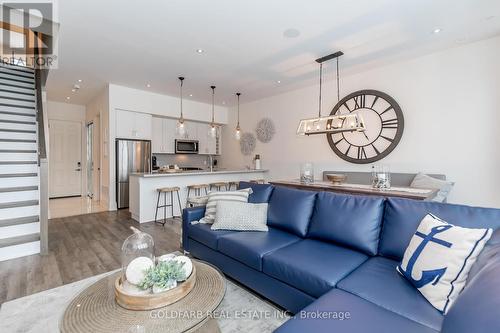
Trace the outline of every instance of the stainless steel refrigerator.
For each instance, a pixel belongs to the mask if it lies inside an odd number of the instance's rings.
[[[132,173],[151,172],[151,141],[118,139],[116,142],[116,190],[117,206],[119,209],[129,207],[129,175]]]

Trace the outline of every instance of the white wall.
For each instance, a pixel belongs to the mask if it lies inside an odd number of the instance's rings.
[[[458,47],[411,60],[394,64],[343,78],[341,84],[341,96],[360,89],[376,89],[387,93],[396,99],[402,108],[405,119],[405,128],[401,142],[393,152],[379,163],[388,164],[393,172],[414,172],[443,173],[456,184],[449,198],[450,202],[484,206],[500,207],[500,156],[499,152],[500,138],[500,60],[500,37]],[[370,165],[351,164],[342,160],[330,149],[325,136],[297,137],[295,131],[300,119],[315,116],[317,112],[318,86],[313,86],[246,104],[241,105],[241,125],[244,131],[253,131],[257,122],[264,117],[271,117],[275,122],[277,133],[269,144],[257,143],[256,154],[261,154],[263,168],[270,168],[270,179],[287,179],[298,178],[300,163],[311,160],[314,164],[317,178],[325,170],[370,171]],[[223,132],[224,148],[222,163],[228,167],[238,167],[251,164],[251,157],[245,157],[240,153],[238,142],[232,138],[235,125],[235,108],[229,111],[229,124]],[[329,112],[336,102],[334,81],[324,84],[324,113]]]
[[[98,150],[99,156],[98,160],[99,164],[99,170],[94,169],[94,178],[99,181],[94,181],[94,198],[101,200],[101,205],[109,207],[109,170],[110,166],[109,157],[109,104],[108,87],[105,87],[98,96],[97,96],[87,105],[86,122],[93,122],[99,126],[99,134],[98,136],[99,146]]]
[[[49,122],[49,126],[51,120],[62,120],[78,122],[81,124],[81,129],[82,134],[81,143],[82,145],[81,150],[82,154],[81,158],[82,168],[81,174],[82,182],[81,180],[82,187],[81,194],[82,196],[86,195],[86,143],[86,107],[81,105],[51,101],[47,101],[47,111]],[[50,128],[49,131],[50,134]],[[50,169],[50,163],[49,166]],[[49,182],[50,185],[50,179]]]

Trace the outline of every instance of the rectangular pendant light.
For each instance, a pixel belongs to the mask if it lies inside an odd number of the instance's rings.
[[[305,135],[307,136],[317,134],[331,134],[345,132],[352,132],[356,131],[361,132],[366,130],[363,118],[358,113],[350,113],[352,114],[336,115],[306,119],[300,120],[297,130],[297,135]]]
[[[340,102],[339,81],[339,71],[338,60],[343,54],[343,52],[339,51],[332,54],[316,59],[316,62],[320,64],[319,90],[319,108],[318,117],[314,118],[300,120],[297,130],[297,135],[301,135],[330,134],[346,132],[354,132],[356,131],[361,132],[366,130],[364,122],[361,116],[357,113],[333,115],[322,117],[321,114],[322,92],[322,63],[332,59],[337,59],[337,97]]]

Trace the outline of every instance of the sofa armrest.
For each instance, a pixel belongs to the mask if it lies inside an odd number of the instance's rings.
[[[500,258],[496,257],[489,262],[470,282],[459,296],[444,318],[442,329],[441,333],[463,333],[474,332],[495,333],[500,332],[500,318],[499,314],[500,302],[500,285],[497,280],[500,275]]]
[[[185,251],[189,251],[188,240],[189,224],[190,226],[191,222],[200,220],[205,214],[205,206],[196,206],[198,207],[186,208],[183,210],[182,219],[182,246]]]

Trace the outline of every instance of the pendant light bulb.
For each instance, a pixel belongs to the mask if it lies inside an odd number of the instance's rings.
[[[211,86],[212,92],[212,119],[210,125],[209,136],[213,138],[217,137],[216,136],[216,133],[215,116],[214,117],[215,113],[214,109],[215,107],[215,90],[216,86]]]
[[[183,115],[183,83],[184,77],[179,77],[180,83],[180,117],[177,123],[176,130],[177,134],[182,137],[188,136],[187,135]]]
[[[239,93],[236,93],[237,97],[237,125],[235,131],[235,139],[239,141],[241,138],[241,130],[239,118],[240,112],[240,97],[241,93],[237,92]]]

